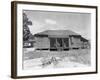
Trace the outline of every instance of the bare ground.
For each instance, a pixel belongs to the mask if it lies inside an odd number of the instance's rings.
[[[71,62],[75,62],[80,63],[86,65],[91,65],[91,58],[90,49],[79,49],[75,50],[63,51],[35,51],[32,49],[28,50],[30,49],[25,49],[23,50],[24,54],[24,61],[38,58],[45,58],[53,56],[58,57],[62,59],[66,58],[67,57]]]

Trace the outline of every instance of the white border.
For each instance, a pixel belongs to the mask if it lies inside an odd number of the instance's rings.
[[[50,74],[69,73],[85,72],[91,72],[95,71],[96,68],[95,63],[96,65],[95,61],[96,63],[95,59],[96,61],[95,57],[96,59],[96,52],[95,54],[96,50],[95,50],[96,48],[96,34],[95,30],[96,32],[96,26],[95,28],[96,22],[95,23],[96,19],[96,14],[95,16],[96,11],[95,9],[85,8],[81,8],[65,7],[53,6],[37,5],[32,5],[22,4],[18,4],[17,7],[17,76],[26,76],[37,75]],[[23,9],[28,10],[37,10],[52,11],[56,11],[71,12],[76,12],[87,13],[91,13],[91,36],[92,34],[91,39],[91,60],[92,64],[91,67],[79,68],[67,68],[63,69],[65,68],[61,69],[63,68],[59,69],[50,69],[34,70],[23,70],[22,67],[22,56],[23,48],[23,44],[20,43],[23,43],[23,35],[22,33],[23,29],[22,24],[23,26],[22,21],[23,17],[22,15],[22,11]]]

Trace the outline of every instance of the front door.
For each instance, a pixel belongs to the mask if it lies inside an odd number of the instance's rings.
[[[56,43],[56,47],[58,51],[59,49],[59,51],[63,50],[63,47],[62,38],[57,38]]]
[[[67,38],[63,38],[63,46],[64,50],[68,50],[69,48],[69,39]]]
[[[56,45],[56,38],[50,38],[50,50],[52,51],[56,51],[57,50]]]

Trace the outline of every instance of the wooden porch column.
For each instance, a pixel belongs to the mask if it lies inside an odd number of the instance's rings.
[[[70,36],[68,39],[69,39],[69,49],[72,49],[72,44],[71,46],[72,41]]]

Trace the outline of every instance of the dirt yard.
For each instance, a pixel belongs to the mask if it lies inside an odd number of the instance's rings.
[[[26,66],[29,65],[31,61],[34,61],[30,64],[32,64],[36,63],[34,64],[38,63],[36,64],[42,64],[40,60],[38,59],[44,59],[45,60],[47,58],[53,57],[61,59],[59,60],[61,61],[57,61],[61,64],[69,61],[72,63],[70,64],[68,65],[72,65],[73,62],[74,63],[73,66],[75,64],[77,66],[79,64],[86,65],[90,66],[91,65],[91,61],[89,60],[91,60],[90,49],[79,49],[75,50],[63,51],[41,51],[37,50],[39,51],[35,51],[32,49],[24,49],[23,53],[24,51],[24,63]],[[76,64],[77,62],[77,65]]]

